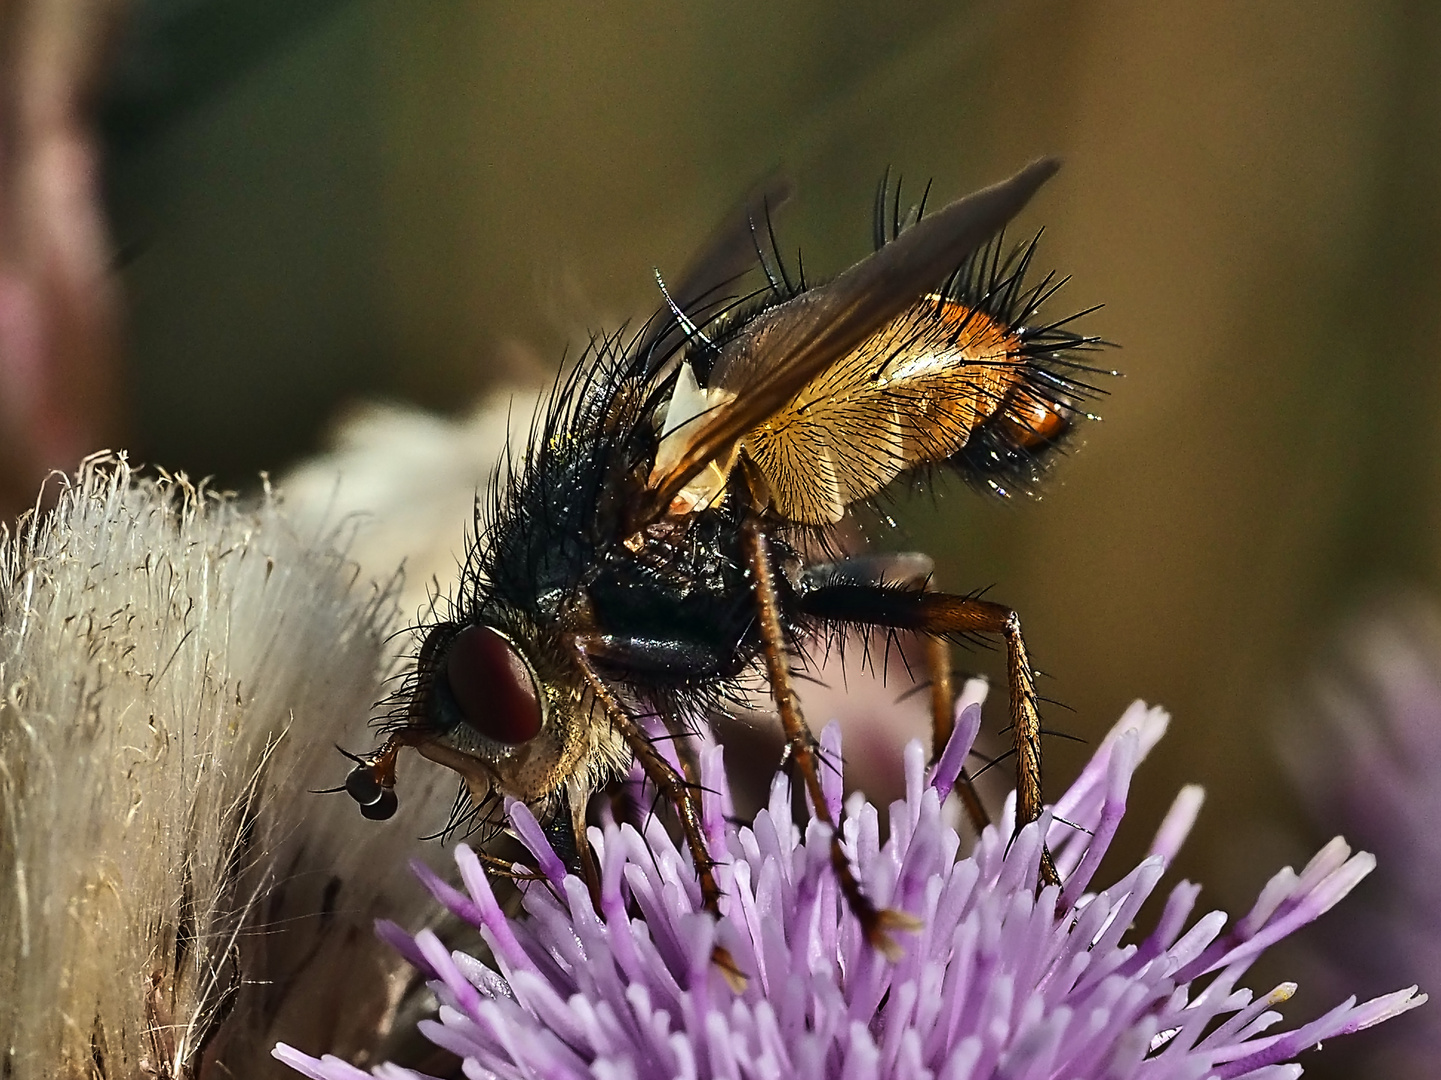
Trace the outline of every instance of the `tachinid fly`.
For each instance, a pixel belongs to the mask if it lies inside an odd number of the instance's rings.
[[[1019,829],[1042,812],[1040,725],[1033,675],[1016,612],[988,600],[933,591],[923,556],[820,557],[838,522],[893,484],[945,464],[1003,494],[1035,479],[1094,391],[1077,354],[1098,341],[1036,316],[1059,285],[1053,276],[1025,284],[1035,243],[1007,252],[996,235],[1058,167],[1042,159],[1005,181],[928,215],[877,196],[876,251],[825,285],[794,283],[766,244],[771,193],[750,200],[666,296],[667,308],[629,342],[603,341],[556,389],[535,427],[525,463],[504,471],[478,518],[478,533],[450,619],[428,627],[414,670],[393,700],[383,747],[358,761],[345,787],[373,819],[392,814],[397,753],[406,746],[462,775],[474,811],[502,796],[522,800],[581,837],[587,799],[637,761],[677,812],[708,908],[720,902],[692,782],[658,751],[657,740],[707,722],[757,664],[763,669],[794,760],[819,815],[833,828],[832,859],[841,889],[874,945],[891,950],[890,929],[909,925],[908,917],[875,909],[854,877],[821,794],[816,744],[798,706],[788,657],[806,641],[873,627],[928,637],[935,748],[944,747],[952,721],[947,640],[981,634],[1001,639],[1007,651]],[[727,293],[757,263],[769,284],[740,300]],[[978,827],[987,817],[968,781],[958,787]],[[1046,854],[1042,878],[1057,876]]]

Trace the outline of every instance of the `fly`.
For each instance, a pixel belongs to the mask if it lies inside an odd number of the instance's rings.
[[[720,898],[693,782],[657,749],[658,737],[693,729],[724,708],[743,676],[759,664],[814,810],[832,828],[832,861],[840,888],[872,945],[893,953],[892,931],[915,925],[908,915],[877,909],[856,879],[821,791],[817,743],[801,713],[789,658],[799,644],[851,631],[912,631],[927,639],[935,753],[945,746],[953,722],[948,641],[978,635],[1001,639],[1006,649],[1019,830],[1042,814],[1040,718],[1034,675],[1016,612],[1001,604],[931,588],[928,558],[914,555],[822,556],[837,525],[896,483],[945,465],[1003,495],[1036,480],[1095,392],[1079,354],[1100,342],[1037,315],[1060,285],[1054,275],[1026,284],[1035,242],[1008,252],[996,235],[1058,167],[1042,159],[1009,179],[927,215],[877,195],[876,251],[823,286],[794,282],[760,241],[775,189],[749,202],[666,297],[666,308],[630,343],[606,339],[558,386],[537,420],[523,465],[505,466],[477,520],[477,534],[450,617],[427,628],[414,668],[393,700],[383,746],[357,762],[345,785],[368,818],[394,813],[397,755],[406,747],[460,774],[474,814],[508,796],[582,836],[587,799],[636,762],[677,812],[707,908],[717,912]],[[738,301],[723,294],[757,260],[769,283],[759,294]],[[978,829],[990,820],[965,774],[957,789]],[[1049,853],[1042,854],[1041,879],[1058,881]]]

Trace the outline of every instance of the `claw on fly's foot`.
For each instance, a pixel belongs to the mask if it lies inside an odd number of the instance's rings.
[[[712,953],[711,960],[727,984],[734,993],[739,995],[744,993],[748,984],[748,978],[739,968],[730,952],[722,946],[714,946]]]
[[[905,912],[892,909],[880,909],[862,918],[862,928],[868,944],[879,952],[891,963],[899,962],[905,953],[892,934],[899,932],[913,933],[921,930],[924,924],[920,918]]]

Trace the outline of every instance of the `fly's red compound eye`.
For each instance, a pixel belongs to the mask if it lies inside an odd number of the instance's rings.
[[[541,702],[534,674],[512,644],[502,635],[488,627],[472,625],[460,631],[451,641],[443,663],[443,676],[461,720],[484,736],[497,742],[513,745],[529,741],[540,733],[543,721]]]

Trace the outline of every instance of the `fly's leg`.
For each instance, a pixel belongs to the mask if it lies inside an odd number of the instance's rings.
[[[780,715],[790,752],[819,819],[831,828],[830,858],[841,892],[860,923],[868,942],[891,960],[899,959],[900,950],[889,931],[919,929],[919,924],[912,916],[890,910],[880,911],[865,894],[842,847],[838,828],[825,798],[820,779],[815,738],[803,718],[790,676],[786,642],[780,621],[779,606],[768,545],[758,526],[753,522],[744,527],[743,540],[757,606],[758,623],[772,695]]]
[[[714,862],[706,846],[699,809],[690,784],[667,762],[641,727],[621,706],[589,660],[582,637],[576,641],[577,660],[589,687],[603,707],[609,721],[625,740],[659,793],[677,809],[686,840],[698,869],[703,903],[707,910],[719,914],[720,891],[713,873]]]
[[[945,639],[931,636],[925,638],[925,661],[928,677],[932,718],[932,735],[931,764],[936,764],[950,739],[954,728],[954,697],[949,643]]]
[[[932,741],[931,764],[936,764],[950,739],[954,729],[955,707],[949,642],[942,636],[926,635],[924,639],[926,648],[925,657],[930,687],[930,702],[932,713]],[[955,790],[973,827],[979,833],[991,823],[989,815],[980,799],[969,771],[962,767]]]
[[[575,660],[591,691],[604,710],[609,721],[627,743],[658,792],[676,809],[684,836],[698,874],[703,907],[719,918],[721,892],[714,874],[715,863],[708,848],[698,803],[692,786],[664,758],[642,728],[621,706],[605,681],[595,669],[587,652],[585,635],[580,635],[573,639]],[[737,994],[745,988],[745,978],[727,949],[716,945],[711,958]]]
[[[602,912],[601,875],[587,837],[587,822],[588,794],[577,784],[567,792],[568,824],[573,840],[575,858],[597,914]]]
[[[934,561],[923,553],[903,552],[899,553],[868,553],[851,556],[838,561],[809,565],[802,575],[802,592],[845,585],[866,588],[907,589],[913,591],[926,591],[934,571]],[[955,695],[953,690],[950,644],[941,636],[921,633],[929,691],[932,726],[931,764],[936,764],[950,739],[954,726]],[[978,833],[990,824],[990,818],[979,798],[969,771],[962,768],[955,789],[973,826]]]
[[[940,637],[969,634],[987,634],[1001,637],[1006,645],[1011,718],[1017,777],[1016,831],[1038,819],[1042,812],[1040,721],[1033,673],[1017,614],[1006,606],[979,599],[932,592],[906,591],[851,584],[821,585],[801,595],[800,609],[815,617],[867,626],[882,626],[912,630]],[[1040,875],[1043,884],[1059,884],[1059,877],[1048,849],[1042,848]]]

